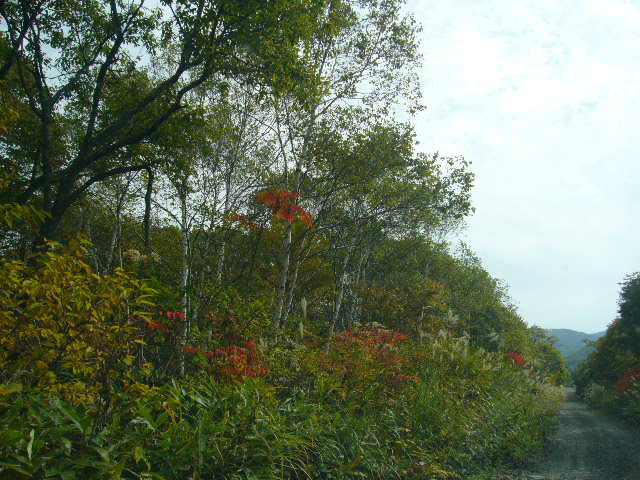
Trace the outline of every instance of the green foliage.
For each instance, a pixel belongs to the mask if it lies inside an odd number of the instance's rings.
[[[0,449],[2,456],[0,463],[0,478],[7,480],[33,478],[122,478],[124,463],[113,457],[119,453],[117,439],[111,436],[113,425],[108,425],[100,431],[95,431],[95,417],[92,412],[80,406],[74,406],[57,400],[36,395],[14,395],[9,398],[12,404],[0,406]]]
[[[471,211],[472,174],[467,160],[417,152],[414,128],[391,115],[403,101],[408,112],[419,110],[417,24],[403,13],[402,0],[164,0],[142,6],[126,1],[54,2],[8,2],[0,13],[7,32],[0,32],[0,217],[3,233],[0,267],[0,478],[175,479],[461,479],[520,461],[539,448],[560,400],[556,386],[564,381],[565,367],[548,337],[525,324],[508,297],[505,285],[490,275],[470,248],[435,242],[460,225]],[[636,286],[630,278],[621,309],[633,311]],[[635,322],[623,321],[616,338],[633,339]],[[617,367],[629,366],[633,356],[618,354]]]
[[[363,309],[384,323],[325,336],[320,328],[308,328],[308,319],[299,317],[299,327],[274,329],[268,297],[259,289],[251,296],[251,289],[217,288],[208,306],[201,304],[199,315],[189,319],[183,312],[146,313],[150,289],[118,268],[112,275],[96,275],[85,262],[88,247],[80,241],[60,252],[57,246],[28,263],[4,260],[3,326],[12,356],[3,358],[8,374],[2,381],[22,381],[26,389],[7,383],[0,390],[1,397],[11,402],[0,404],[0,424],[8,433],[0,444],[0,475],[48,476],[100,478],[282,478],[417,478],[457,479],[521,461],[540,447],[560,398],[558,394],[554,351],[537,330],[518,329],[518,321],[494,324],[499,333],[493,353],[479,347],[471,336],[461,334],[465,327],[448,308],[448,286],[435,280],[425,280],[412,288],[386,287],[363,292]],[[240,345],[260,338],[260,354],[266,356],[271,371],[265,381],[252,379],[246,364],[215,364],[219,352],[239,352]],[[185,379],[178,380],[174,354],[183,348],[189,353]],[[528,361],[510,362],[502,353],[522,346]],[[175,332],[189,324],[183,343]],[[40,388],[48,397],[34,395],[32,387]],[[158,386],[150,389],[139,380],[151,381]],[[472,271],[487,278],[477,264]],[[406,333],[391,330],[384,325],[403,329]],[[39,347],[45,343],[52,357]],[[500,299],[487,297],[499,307]],[[154,364],[153,377],[146,362]],[[532,377],[530,368],[541,372]]]
[[[383,323],[396,330],[407,332],[417,336],[429,333],[436,333],[442,329],[447,329],[452,326],[446,324],[447,307],[444,298],[446,294],[443,284],[429,279],[425,279],[415,286],[404,289],[390,287],[386,285],[379,285],[374,282],[361,292],[362,299],[363,321]]]
[[[236,336],[244,338],[254,338],[269,337],[273,330],[268,299],[259,295],[250,296],[232,288],[221,289],[216,295],[214,302],[210,309],[208,322],[213,322],[214,326],[210,324],[209,328],[213,327],[215,331],[228,336]]]
[[[640,324],[640,272],[635,272],[637,273],[627,275],[622,284],[619,302],[619,313],[621,317],[636,325]]]
[[[605,335],[595,342],[595,350],[591,352],[586,361],[577,366],[573,374],[573,379],[576,386],[577,393],[595,407],[622,415],[631,423],[640,423],[640,383],[638,374],[640,362],[640,307],[640,273],[636,273],[626,276],[623,282],[618,303],[620,316],[609,325]]]
[[[460,465],[490,463],[521,461],[533,450],[540,447],[544,429],[549,429],[550,416],[560,401],[558,389],[548,384],[542,384],[530,374],[530,362],[519,366],[503,355],[476,349],[468,345],[468,338],[440,337],[429,347],[432,353],[429,357],[440,373],[436,390],[440,402],[453,402],[440,405],[441,409],[454,412],[452,416],[439,419],[442,428],[454,435],[464,437],[470,455],[460,452]],[[427,378],[424,385],[430,385]],[[475,426],[469,429],[469,422]],[[440,410],[436,408],[434,415]]]
[[[0,406],[0,427],[4,433],[0,443],[1,475],[23,475],[99,478],[191,478],[254,479],[310,478],[357,479],[425,478],[448,479],[465,478],[497,465],[522,459],[540,447],[540,439],[549,427],[554,409],[560,400],[556,390],[546,385],[538,389],[526,370],[515,368],[500,356],[471,349],[463,338],[442,337],[423,344],[413,344],[413,371],[421,381],[408,383],[402,395],[386,396],[386,402],[372,402],[365,390],[352,391],[346,396],[332,394],[332,375],[319,375],[304,388],[294,387],[277,396],[275,389],[258,380],[248,380],[236,385],[223,385],[206,375],[164,386],[142,398],[122,394],[114,404],[111,420],[94,429],[90,410],[18,392],[10,394],[11,405]]]
[[[107,401],[114,389],[132,386],[144,377],[147,367],[136,361],[138,351],[142,343],[142,328],[148,315],[142,310],[152,305],[149,300],[152,293],[139,281],[118,270],[113,275],[99,276],[86,263],[86,243],[80,240],[73,243],[65,250],[57,251],[58,246],[50,244],[50,251],[32,258],[29,263],[16,260],[1,260],[0,265],[0,366],[3,380],[23,381],[28,387],[65,398],[75,403],[94,403],[99,398]]]
[[[5,225],[10,229],[14,227],[15,224],[24,222],[34,226],[39,225],[47,216],[46,212],[44,212],[30,205],[10,204],[0,204],[0,222]]]

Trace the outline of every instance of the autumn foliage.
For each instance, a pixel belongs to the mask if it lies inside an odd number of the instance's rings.
[[[506,354],[505,353],[505,357],[512,362],[513,365],[517,367],[524,367],[526,363],[526,359],[525,358],[521,353],[515,352],[510,352]]]
[[[274,216],[292,223],[298,218],[306,225],[310,227],[313,223],[311,216],[308,212],[293,200],[299,198],[300,194],[283,190],[262,192],[254,196],[255,201],[262,204],[265,208],[269,209]]]
[[[226,381],[238,381],[246,377],[258,377],[266,375],[269,370],[258,349],[255,340],[244,338],[240,328],[229,329],[223,327],[236,324],[230,316],[224,321],[219,316],[211,315],[209,319],[210,326],[219,330],[211,333],[208,339],[200,339],[201,346],[195,346],[187,344],[178,344],[177,322],[185,322],[186,318],[183,312],[162,311],[157,314],[158,320],[148,320],[145,325],[151,334],[158,333],[149,343],[162,344],[168,347],[174,345],[191,357],[191,366],[194,371],[203,370],[213,373],[220,379]]]
[[[361,330],[339,332],[334,335],[325,350],[313,356],[312,360],[320,372],[326,372],[330,374],[340,382],[344,395],[350,391],[371,388],[382,391],[400,387],[407,383],[417,382],[417,378],[408,374],[409,357],[403,347],[409,337],[405,334],[384,329],[359,329]]]
[[[143,311],[152,292],[144,284],[118,269],[112,275],[98,276],[85,261],[87,251],[84,242],[76,241],[65,251],[47,253],[30,265],[20,261],[3,261],[0,266],[0,368],[4,377],[22,381],[24,385],[52,395],[56,395],[75,403],[94,403],[100,398],[108,398],[114,389],[131,386],[145,380],[150,368],[149,363],[137,361],[138,348],[144,343],[140,320],[147,322],[149,315]],[[149,328],[163,329],[161,325],[150,322]]]
[[[521,351],[536,366],[536,341],[507,299],[503,288],[463,245],[454,252],[446,240],[471,212],[473,175],[466,160],[418,152],[415,130],[402,111],[419,111],[417,24],[399,0],[157,1],[0,1],[0,439],[0,479],[372,479],[376,480],[489,478],[487,468],[520,459],[537,445],[555,403],[545,395],[542,375],[531,378],[515,352],[505,361],[504,352]]]
[[[616,390],[621,393],[627,392],[630,388],[638,386],[640,383],[640,362],[631,367],[622,377],[620,377],[616,383]]]
[[[228,221],[232,223],[236,223],[251,230],[252,231],[256,232],[260,230],[260,228],[249,216],[242,214],[234,214],[229,217]]]

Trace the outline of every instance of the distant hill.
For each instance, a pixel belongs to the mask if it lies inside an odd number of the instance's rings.
[[[589,340],[594,341],[603,336],[606,332],[604,331],[591,334],[567,329],[548,329],[547,332],[557,339],[555,345],[564,357],[568,367],[573,368],[586,359],[589,354],[593,349],[593,347],[587,346],[584,341]]]

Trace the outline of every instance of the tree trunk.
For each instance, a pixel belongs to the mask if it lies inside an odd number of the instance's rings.
[[[288,288],[288,297],[285,311],[283,320],[282,324],[286,324],[288,318],[291,313],[293,303],[294,293],[296,287],[299,270],[301,266],[305,259],[305,257],[302,252],[304,251],[304,238],[300,248],[301,252],[299,258],[296,260],[293,275],[289,283]]]
[[[118,205],[116,207],[115,224],[113,229],[112,236],[110,244],[109,252],[106,265],[105,272],[109,272],[113,270],[112,269],[116,247],[119,240],[120,235],[121,221],[121,206],[118,201]]]
[[[226,245],[226,233],[223,228],[223,236],[221,242],[220,249],[218,255],[218,262],[216,270],[216,278],[218,282],[222,282],[222,277],[224,266],[225,261]],[[225,220],[227,218],[230,212],[231,182],[231,175],[232,171],[230,167],[227,173],[225,181],[225,195],[223,211]]]
[[[282,269],[279,283],[276,295],[276,309],[274,315],[274,324],[276,329],[280,329],[282,326],[282,320],[287,288],[287,283],[289,274],[290,260],[292,244],[292,224],[287,222],[285,236],[283,243],[283,248]]]
[[[351,329],[360,312],[360,298],[351,291],[352,295],[351,296],[350,310],[347,316],[347,329]],[[356,275],[353,284],[357,288],[360,284],[364,271],[364,266],[368,258],[370,251],[368,248],[363,248],[361,251],[360,257],[356,271]]]
[[[187,290],[190,272],[189,265],[189,229],[187,213],[187,203],[186,192],[181,192],[180,195],[182,245],[182,272],[180,286],[182,294],[182,312],[184,316],[180,329],[179,338],[178,354],[179,362],[179,376],[185,377],[185,359],[184,352],[180,347],[184,345],[186,341],[188,333],[190,321],[188,315],[189,298]]]
[[[347,276],[347,269],[348,263],[354,247],[350,247],[348,251],[347,251],[343,260],[341,272],[340,277],[338,284],[338,290],[336,299],[334,305],[334,309],[332,319],[332,325],[331,330],[335,331],[338,325],[339,317],[340,312],[344,295],[344,290],[346,282]]]
[[[154,172],[151,168],[147,168],[147,182],[145,196],[145,208],[143,221],[144,239],[144,254],[147,255],[150,253],[150,224],[151,208],[153,188],[154,178]]]

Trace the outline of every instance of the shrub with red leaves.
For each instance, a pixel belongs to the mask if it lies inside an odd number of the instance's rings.
[[[148,328],[153,331],[156,330],[162,331],[166,333],[169,333],[170,331],[168,327],[158,322],[148,322],[147,325]]]
[[[640,362],[629,369],[623,376],[619,378],[616,384],[616,390],[621,393],[628,391],[632,387],[634,387],[640,384]]]
[[[180,348],[184,351],[188,353],[193,354],[203,353],[204,352],[200,349],[190,346],[189,346],[184,345]]]
[[[265,362],[260,359],[257,349],[256,344],[254,340],[248,340],[243,348],[237,345],[222,346],[215,348],[211,351],[204,353],[214,367],[230,380],[237,380],[243,377],[257,377],[266,375],[269,372]]]
[[[157,314],[161,317],[165,316],[170,320],[178,320],[183,322],[187,320],[186,319],[184,312],[171,311],[163,312],[165,311],[161,311]]]
[[[208,345],[201,348],[190,345],[178,345],[181,350],[202,360],[193,362],[193,367],[207,368],[222,379],[234,381],[240,380],[244,377],[254,377],[263,376],[268,373],[267,365],[261,358],[254,340],[245,340],[242,336],[227,330],[229,322],[233,323],[231,316],[220,317],[212,316],[211,320],[221,332],[212,332],[208,341]],[[163,332],[169,335],[168,341],[174,346],[178,338],[173,329],[158,321],[147,322],[147,328],[152,332]],[[157,315],[172,321],[185,321],[185,316],[183,312],[161,312]],[[168,340],[164,337],[164,343]]]
[[[417,377],[407,374],[409,361],[400,346],[408,339],[408,335],[399,332],[386,330],[359,330],[340,332],[335,334],[325,349],[313,356],[312,360],[314,367],[337,377],[346,390],[376,386],[382,390],[399,387],[405,384],[418,381]]]
[[[513,365],[520,368],[525,366],[526,362],[526,361],[525,357],[521,354],[517,352],[512,352],[505,354],[505,357],[513,363]]]

